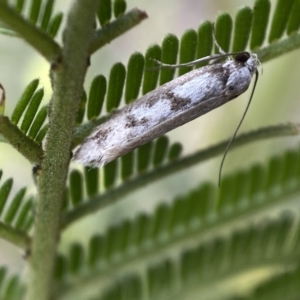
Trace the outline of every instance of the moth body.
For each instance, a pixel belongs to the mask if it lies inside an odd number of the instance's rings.
[[[233,60],[229,60],[223,63],[211,64],[201,68],[192,71],[167,83],[155,90],[150,92],[117,112],[108,120],[95,128],[91,135],[86,138],[74,155],[74,160],[85,165],[100,167],[115,159],[179,126],[184,124],[228,102],[246,91],[250,84],[253,75],[256,71],[259,63],[257,56],[254,54],[251,55],[246,52],[239,55]]]

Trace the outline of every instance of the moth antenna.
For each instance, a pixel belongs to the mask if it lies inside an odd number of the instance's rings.
[[[261,68],[261,74],[263,74],[263,66],[260,61],[259,59],[258,62]]]
[[[220,187],[221,183],[221,178],[222,170],[226,156],[231,145],[236,136],[239,129],[246,115],[251,103],[254,93],[258,79],[259,74],[258,70],[256,70],[255,75],[256,76],[255,79],[253,88],[248,102],[246,108],[238,125],[225,150],[220,166],[219,170],[218,187]]]
[[[149,58],[149,60],[151,60],[158,64],[158,67],[147,68],[146,71],[150,71],[157,70],[165,68],[173,69],[176,68],[191,66],[195,66],[197,64],[201,62],[212,60],[214,60],[226,57],[230,57],[230,56],[239,54],[242,52],[233,52],[231,53],[213,54],[209,56],[203,57],[190,62],[179,64],[167,64],[162,62],[158,60],[153,58]]]
[[[242,52],[238,52],[226,53],[219,44],[215,36],[215,30],[214,25],[213,23],[212,30],[212,35],[214,44],[216,45],[220,53],[214,54],[194,60],[190,62],[178,64],[167,64],[153,58],[148,58],[158,64],[158,67],[147,68],[146,71],[150,71],[157,70],[164,68],[168,68],[173,69],[183,67],[195,66],[197,63],[213,60],[217,60],[226,57],[230,59],[228,60],[231,60],[231,56],[234,55],[240,54]]]
[[[212,29],[212,35],[214,44],[216,45],[220,53],[220,54],[225,55],[227,54],[222,48],[219,44],[216,38],[215,33],[215,25],[213,22],[212,26],[213,24]]]

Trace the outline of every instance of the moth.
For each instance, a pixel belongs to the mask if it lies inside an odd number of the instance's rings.
[[[258,75],[257,67],[260,63],[256,54],[250,54],[249,52],[229,53],[224,52],[199,59],[190,63],[179,65],[168,65],[158,62],[161,67],[177,67],[194,65],[202,61],[219,59],[235,55],[234,59],[230,59],[224,62],[213,63],[198,69],[193,70],[163,85],[147,94],[113,114],[110,119],[98,126],[94,130],[83,142],[74,155],[74,160],[85,165],[95,167],[102,167],[108,163],[138,147],[200,116],[205,114],[239,96],[247,90],[255,73],[257,82]],[[252,98],[252,92],[248,106]]]

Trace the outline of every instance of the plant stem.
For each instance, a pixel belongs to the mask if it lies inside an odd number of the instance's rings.
[[[257,54],[261,62],[266,62],[270,60],[294,50],[299,49],[300,45],[300,34],[298,33],[290,36],[282,40],[280,40],[267,46],[256,51]]]
[[[89,50],[94,28],[95,17],[98,1],[93,0],[79,1],[74,0],[69,13],[64,34],[63,60],[61,64],[57,64],[52,72],[53,84],[53,95],[51,103],[51,109],[49,117],[49,127],[46,145],[45,146],[45,154],[38,180],[38,192],[36,208],[34,238],[33,236],[30,263],[30,273],[27,290],[26,300],[46,300],[50,299],[52,290],[52,280],[55,263],[56,255],[57,242],[59,238],[59,219],[70,159],[70,148],[73,130],[82,93],[84,79],[88,64]]]
[[[30,238],[27,234],[22,231],[5,224],[2,222],[0,222],[0,234],[1,238],[7,241],[24,250],[27,250],[30,244]]]
[[[33,164],[37,164],[40,165],[43,157],[43,151],[42,147],[32,140],[27,136],[15,125],[11,123],[7,116],[0,116],[0,132],[7,142],[9,143],[19,152]]]
[[[120,36],[132,28],[137,25],[143,20],[148,17],[145,12],[135,8],[130,11],[124,15],[119,17],[115,20],[95,32],[91,47],[91,53],[93,53],[119,36]]]
[[[102,194],[87,200],[81,205],[66,213],[62,216],[61,225],[62,228],[66,228],[72,223],[83,217],[96,212],[125,198],[124,196],[145,185],[193,166],[198,163],[205,161],[218,155],[223,153],[228,143],[228,139],[218,144],[199,151],[191,155],[182,158],[157,168],[125,182],[121,185]],[[265,127],[242,134],[236,137],[230,146],[230,150],[240,147],[249,143],[276,137],[299,135],[300,131],[300,124],[295,124],[289,123]]]
[[[44,56],[49,62],[57,61],[61,54],[61,50],[59,45],[50,37],[30,22],[21,17],[19,13],[8,5],[5,1],[0,1],[0,19],[6,24],[21,37],[28,43]]]

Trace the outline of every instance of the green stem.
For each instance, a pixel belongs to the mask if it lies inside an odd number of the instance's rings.
[[[5,240],[26,251],[29,247],[30,243],[30,237],[23,232],[5,224],[2,222],[0,222],[0,237]]]
[[[57,61],[61,54],[61,49],[59,45],[55,41],[42,31],[29,21],[27,21],[21,17],[19,13],[8,5],[5,1],[0,1],[0,20],[6,24],[29,44],[44,56],[49,62],[53,62]]]
[[[299,34],[294,34],[280,41],[278,41],[268,46],[258,50],[256,52],[261,62],[266,62],[270,60],[294,50],[299,49],[300,45],[300,34],[298,33]]]
[[[52,72],[53,78],[53,93],[49,118],[49,127],[44,158],[37,182],[38,186],[38,191],[35,216],[35,226],[30,259],[30,270],[27,291],[26,300],[47,300],[51,297],[53,274],[55,262],[57,244],[59,237],[59,219],[64,193],[70,158],[70,148],[77,112],[80,104],[84,80],[88,64],[88,59],[98,1],[92,0],[79,1],[74,0],[70,9],[64,34],[63,60],[61,64],[57,64]]]
[[[7,116],[0,116],[0,132],[3,137],[8,142],[18,151],[33,164],[37,164],[40,165],[43,157],[43,149],[36,143],[27,136],[15,125],[11,123]]]
[[[61,220],[61,227],[66,228],[72,223],[83,217],[96,212],[124,198],[124,196],[145,185],[161,179],[162,178],[193,166],[198,163],[205,161],[223,153],[228,143],[228,139],[216,145],[203,150],[201,150],[192,155],[191,155],[157,168],[145,174],[141,174],[136,178],[125,182],[119,186],[93,198],[87,200],[83,204],[64,214]],[[285,125],[278,125],[266,127],[257,130],[242,134],[235,138],[229,149],[231,150],[240,147],[249,143],[270,138],[295,135],[299,135],[300,131],[300,124],[294,124],[290,123]]]
[[[118,18],[114,21],[108,24],[102,28],[96,31],[91,47],[91,53],[93,53],[106,44],[110,43],[111,41],[120,36],[138,24],[147,17],[146,13],[136,8],[137,9],[133,9],[124,15]]]

